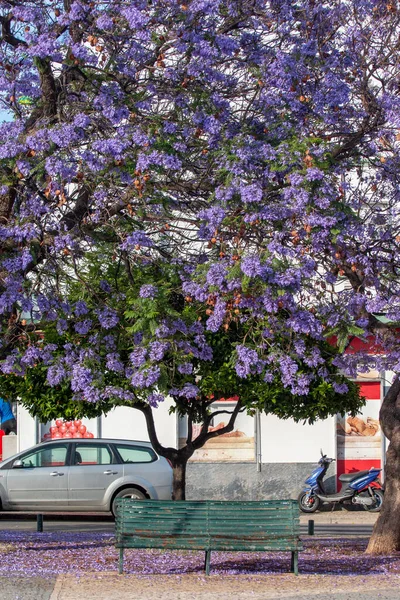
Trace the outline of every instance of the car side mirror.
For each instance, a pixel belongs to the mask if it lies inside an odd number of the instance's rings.
[[[23,464],[22,460],[21,460],[18,459],[14,461],[12,468],[23,468]]]

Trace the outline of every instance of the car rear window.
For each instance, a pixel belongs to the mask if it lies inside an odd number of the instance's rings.
[[[153,450],[149,448],[132,446],[128,445],[121,445],[117,444],[116,448],[118,452],[121,457],[123,463],[144,463],[156,461],[157,457]]]

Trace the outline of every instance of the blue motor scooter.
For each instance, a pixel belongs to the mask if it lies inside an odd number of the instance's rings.
[[[335,459],[329,458],[323,454],[321,449],[321,458],[318,463],[318,466],[306,480],[307,488],[300,493],[298,500],[300,510],[306,513],[311,513],[316,511],[322,502],[362,505],[367,510],[371,512],[379,512],[383,501],[383,491],[382,486],[378,478],[381,469],[373,468],[369,470],[355,472],[340,475],[339,478],[342,484],[340,492],[333,494],[327,494],[324,489],[323,480],[329,466]]]

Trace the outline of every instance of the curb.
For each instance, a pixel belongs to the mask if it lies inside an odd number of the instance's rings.
[[[59,600],[63,585],[64,581],[64,575],[58,575],[52,592],[50,597],[49,600]]]

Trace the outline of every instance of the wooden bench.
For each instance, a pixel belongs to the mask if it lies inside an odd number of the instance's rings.
[[[120,549],[119,566],[119,573],[123,573],[123,554],[125,548],[147,548],[205,550],[205,571],[209,576],[211,551],[291,551],[291,571],[298,575],[298,552],[302,549],[299,537],[299,511],[297,502],[292,500],[272,501],[170,501],[145,500],[141,501],[122,497],[118,502],[116,514],[116,547]]]

